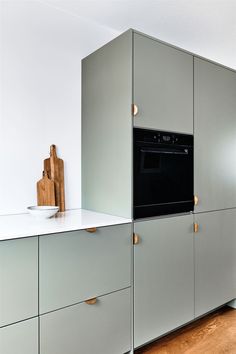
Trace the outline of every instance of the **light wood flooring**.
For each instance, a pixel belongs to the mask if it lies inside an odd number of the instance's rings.
[[[135,354],[226,354],[236,354],[236,310],[226,306],[206,316],[150,344],[135,351]]]

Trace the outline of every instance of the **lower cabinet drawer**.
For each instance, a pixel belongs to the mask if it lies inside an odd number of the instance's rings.
[[[0,241],[0,327],[8,325],[37,316],[38,314],[38,237],[31,237],[23,239]]]
[[[15,324],[0,328],[0,354],[38,354],[38,318],[23,321]]]
[[[46,236],[40,236],[39,246],[39,291],[40,315],[44,313],[81,302],[88,298],[110,293],[117,290],[129,287],[131,283],[131,224],[120,225],[98,228],[96,232],[78,231]]]
[[[131,318],[130,295],[130,287],[98,298],[95,304],[82,303],[40,316],[40,342],[41,354],[90,354],[94,353],[99,354],[120,354],[125,353],[131,350]]]

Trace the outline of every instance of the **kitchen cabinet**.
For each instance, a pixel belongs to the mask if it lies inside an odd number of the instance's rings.
[[[197,317],[235,298],[236,298],[236,213],[236,209],[232,209],[213,212],[196,214],[194,217],[195,221],[199,226],[198,232],[194,234],[195,254],[195,316]]]
[[[136,348],[235,298],[235,267],[234,214],[236,210],[236,118],[236,72],[133,30],[129,30],[84,59],[82,63],[82,188],[83,194],[82,205],[87,208],[133,219],[134,174],[138,172],[133,168],[134,136],[133,127],[194,134],[194,194],[199,198],[194,210],[195,215],[183,215],[145,220],[134,222],[135,233],[139,234],[141,241],[134,246],[134,342]],[[154,165],[146,163],[151,172]],[[195,231],[199,222],[199,232]],[[150,141],[146,135],[146,143]],[[196,225],[192,225],[195,218]]]
[[[131,218],[132,214],[131,204],[132,202],[132,184],[131,180],[132,166],[132,150],[131,146],[132,126],[132,116],[131,112],[132,96],[132,31],[128,31],[123,34],[91,55],[82,60],[82,66],[82,185],[82,204],[83,208],[105,213]]]
[[[124,33],[82,60],[82,66],[82,204],[83,208],[125,217],[132,218],[132,192],[133,188],[132,177],[132,142],[133,126],[137,127],[193,134],[193,56],[183,51],[132,30]],[[133,104],[138,105],[138,113],[134,116],[131,109]]]
[[[85,230],[58,234],[53,236],[49,235],[40,237],[39,243],[40,265],[39,272],[40,276],[39,280],[40,298],[40,314],[80,302],[93,297],[105,294],[127,287],[131,286],[131,224],[125,224],[108,227],[99,228],[94,232],[89,232]]]
[[[25,239],[11,240],[1,241],[0,244],[0,327],[25,319],[39,315],[38,314],[38,237],[32,237]]]
[[[139,112],[134,118],[134,126],[139,127],[160,130],[187,133],[193,134],[193,56],[171,46],[165,44],[141,34],[134,32],[133,43],[134,47],[133,58],[134,72],[133,76],[134,84],[134,103],[138,106]]]
[[[1,328],[0,329],[0,354],[39,354],[38,351],[38,318],[31,319],[14,324]]]
[[[199,202],[195,208],[195,212],[199,212],[224,209],[236,207],[236,142],[235,138],[236,134],[236,121],[235,117],[236,107],[236,73],[233,71],[199,58],[194,58],[194,139],[195,143],[194,164],[194,193],[199,197]]]
[[[134,226],[135,234],[139,234],[140,242],[134,246],[134,346],[137,347],[180,326],[194,318],[194,277],[193,244],[193,215],[184,215],[186,216],[168,217],[160,219],[135,222]]]
[[[95,304],[91,305],[84,303],[78,304],[40,316],[40,343],[41,353],[46,354],[76,354],[80,353],[87,354],[95,353],[100,354],[121,354],[130,351],[131,347],[131,324],[130,301],[130,289],[125,289],[98,298]]]

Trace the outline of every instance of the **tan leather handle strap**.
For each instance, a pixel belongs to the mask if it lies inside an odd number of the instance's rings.
[[[93,305],[96,304],[97,300],[97,298],[92,298],[85,301],[85,303],[89,305]]]
[[[140,240],[140,236],[138,234],[134,233],[133,236],[133,244],[135,245],[139,244]]]
[[[87,228],[86,231],[90,233],[93,233],[97,231],[97,228],[95,227],[91,227],[93,228]]]

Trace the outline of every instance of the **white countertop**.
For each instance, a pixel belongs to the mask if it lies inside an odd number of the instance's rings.
[[[58,213],[56,216],[49,219],[42,219],[28,214],[6,215],[0,216],[0,241],[25,237],[56,233],[79,230],[94,227],[99,227],[129,223],[133,220],[110,215],[81,209],[76,210],[70,210],[62,213]]]

